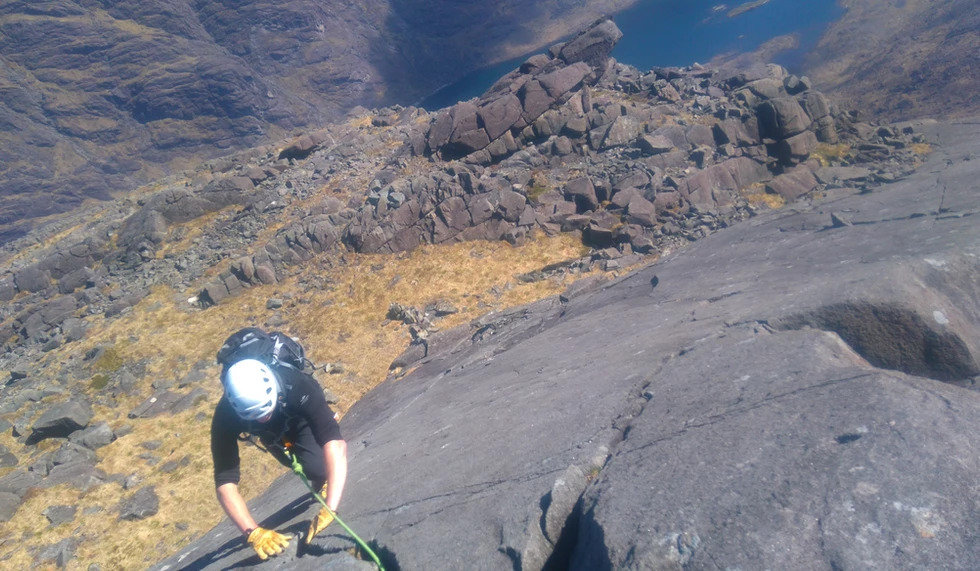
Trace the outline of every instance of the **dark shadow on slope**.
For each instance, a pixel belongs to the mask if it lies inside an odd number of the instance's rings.
[[[563,571],[569,569],[572,554],[576,546],[577,539],[579,534],[579,523],[582,511],[583,501],[580,497],[572,511],[565,520],[562,530],[554,546],[552,553],[543,566],[543,571]]]
[[[586,510],[584,506],[584,502],[581,498],[575,510],[577,522],[573,541],[569,548],[568,559],[562,569],[590,571],[607,571],[612,569],[611,561],[604,539],[604,531],[601,525],[595,519],[592,509]],[[550,558],[547,564],[551,564]],[[563,543],[561,538],[559,544]]]
[[[772,325],[778,329],[796,330],[808,327],[834,332],[872,365],[880,368],[896,370],[912,375],[926,377],[960,386],[972,386],[974,377],[980,373],[977,362],[962,339],[953,332],[933,326],[911,307],[890,303],[848,302],[825,306],[812,311],[782,319]]]
[[[386,571],[402,571],[394,553],[385,547],[377,543],[377,540],[371,540],[367,542],[371,549],[378,557]],[[358,555],[362,560],[369,561],[373,561],[367,553],[363,553],[359,549]]]

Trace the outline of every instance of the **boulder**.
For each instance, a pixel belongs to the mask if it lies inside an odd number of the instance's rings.
[[[124,296],[112,302],[106,309],[104,313],[105,317],[110,317],[121,314],[124,311],[136,305],[149,293],[147,292],[138,292],[133,294]]]
[[[12,300],[15,296],[17,292],[16,286],[8,280],[2,280],[0,283],[0,302],[8,302]]]
[[[50,271],[42,270],[36,266],[29,266],[15,273],[13,279],[17,290],[29,292],[38,292],[43,291],[49,288],[51,284]]]
[[[8,492],[0,491],[0,524],[10,520],[16,512],[21,503],[21,496]]]
[[[747,83],[745,87],[751,91],[755,96],[761,99],[775,99],[786,95],[784,80],[774,77],[766,77]]]
[[[649,228],[655,227],[657,223],[655,204],[647,200],[641,195],[638,194],[633,196],[627,205],[626,209],[628,222]]]
[[[427,140],[428,149],[433,153],[437,151],[448,142],[453,130],[453,122],[451,110],[447,110],[438,114],[432,123],[428,131]]]
[[[53,406],[44,412],[32,426],[32,432],[28,439],[28,443],[36,443],[47,438],[66,438],[74,432],[86,428],[94,415],[89,404],[83,400],[75,399],[67,402]]]
[[[766,191],[772,193],[777,194],[788,201],[794,200],[812,191],[818,186],[818,182],[810,168],[805,165],[798,165],[798,166],[784,173],[777,176],[766,184]]]
[[[318,147],[318,142],[309,134],[304,134],[297,138],[297,139],[281,150],[278,156],[279,159],[289,159],[302,160],[309,156]]]
[[[622,33],[611,19],[604,19],[596,22],[591,27],[563,45],[557,56],[569,65],[579,62],[585,62],[594,70],[601,72],[605,69],[606,62],[612,50],[622,37]]]
[[[115,440],[115,436],[107,422],[102,422],[97,424],[76,432],[69,436],[69,442],[81,445],[89,449],[94,450],[106,446]]]
[[[752,146],[761,144],[761,139],[759,133],[757,120],[745,121],[733,118],[728,118],[720,122],[716,123],[712,126],[712,130],[715,144],[719,146],[729,144],[740,146]]]
[[[502,219],[508,222],[514,223],[518,222],[527,205],[525,196],[519,193],[508,190],[502,190],[499,194],[499,201],[496,208],[496,212],[500,215]]]
[[[733,199],[734,195],[739,189],[738,184],[728,169],[723,165],[714,165],[706,169],[699,171],[682,181],[679,191],[690,204],[701,210],[710,211],[728,210],[734,205]]]
[[[77,512],[77,506],[69,505],[55,505],[45,508],[42,513],[49,521],[51,526],[55,526],[73,521]]]
[[[611,124],[602,139],[599,150],[607,150],[613,148],[632,145],[641,131],[642,125],[634,118],[627,115],[618,117]]]
[[[538,80],[530,80],[522,86],[518,93],[522,106],[522,118],[525,123],[529,124],[546,111],[555,102],[555,98],[551,96]]]
[[[58,285],[59,292],[64,294],[73,293],[77,288],[89,287],[94,284],[97,275],[95,271],[88,267],[84,267],[65,275],[59,280]]]
[[[564,193],[567,198],[575,202],[579,213],[595,210],[599,204],[597,198],[595,188],[590,178],[586,177],[579,177],[568,182],[565,186]]]
[[[0,444],[0,468],[5,468],[12,467],[17,465],[18,461],[17,457],[8,449],[4,446]]]
[[[479,117],[490,140],[495,140],[509,130],[521,116],[523,109],[520,100],[513,94],[508,93],[481,106],[478,111]]]
[[[589,65],[583,62],[577,62],[552,72],[536,76],[536,79],[549,95],[557,100],[580,84],[592,71]]]
[[[156,515],[159,510],[159,499],[152,485],[141,488],[131,495],[121,500],[117,508],[119,513],[118,519],[125,521],[133,521],[142,520]]]
[[[738,189],[743,189],[755,184],[767,181],[772,178],[772,174],[766,166],[758,161],[747,157],[737,157],[723,162],[719,165],[727,170],[732,176]]]
[[[787,165],[794,165],[805,161],[816,148],[818,143],[816,135],[810,131],[806,131],[778,142],[776,147],[777,155],[782,164]]]
[[[685,132],[685,136],[689,144],[693,147],[703,147],[714,148],[716,145],[716,139],[712,127],[700,124],[696,124],[689,126]]]
[[[813,123],[811,119],[800,105],[796,98],[790,97],[783,97],[764,102],[759,107],[757,111],[762,136],[778,140],[783,140],[803,132]]]
[[[663,135],[642,135],[637,140],[637,147],[643,152],[648,155],[655,155],[668,152],[675,148],[673,142]]]
[[[817,121],[826,117],[830,116],[832,112],[832,108],[830,100],[820,92],[811,90],[803,94],[802,99],[803,105],[807,113],[812,121]]]
[[[67,567],[69,562],[74,558],[75,552],[78,546],[79,539],[74,537],[64,539],[54,544],[46,546],[37,553],[36,562],[42,565],[46,563],[52,564],[56,567],[62,569]]]

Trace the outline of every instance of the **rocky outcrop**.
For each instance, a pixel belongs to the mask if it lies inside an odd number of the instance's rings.
[[[549,108],[565,103],[580,86],[595,84],[606,70],[610,53],[623,34],[610,19],[599,21],[564,45],[552,47],[551,56],[543,55],[532,57],[517,70],[501,78],[477,101],[462,102],[438,114],[425,136],[427,153],[437,153],[444,159],[458,158],[486,148],[500,137],[513,131],[518,133],[533,123]],[[502,143],[504,151],[514,152],[512,137]]]

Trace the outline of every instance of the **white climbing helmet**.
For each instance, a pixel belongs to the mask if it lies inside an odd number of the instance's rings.
[[[240,418],[247,421],[253,421],[265,416],[273,411],[278,397],[278,380],[272,370],[262,362],[254,359],[245,359],[235,363],[229,367],[225,375],[225,387],[227,396],[231,405]]]

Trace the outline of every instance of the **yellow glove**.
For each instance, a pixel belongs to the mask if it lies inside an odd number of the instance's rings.
[[[321,508],[317,515],[310,521],[310,525],[306,536],[304,542],[308,546],[311,542],[313,537],[332,523],[334,516],[325,508]],[[321,498],[326,499],[328,487],[328,483],[324,483],[319,493]]]
[[[308,532],[304,542],[308,545],[311,542],[313,537],[328,526],[334,520],[334,516],[325,508],[321,508],[317,515],[311,520]]]
[[[271,555],[276,555],[280,553],[288,546],[289,540],[287,536],[280,534],[273,530],[269,530],[260,527],[253,530],[249,535],[247,540],[262,560],[266,560]]]

